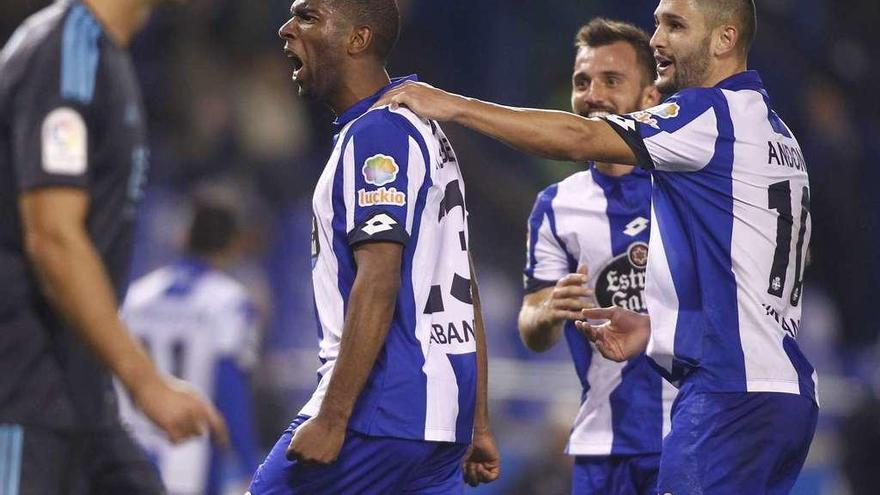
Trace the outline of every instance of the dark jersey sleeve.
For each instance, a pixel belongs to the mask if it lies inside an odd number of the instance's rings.
[[[12,107],[11,124],[13,139],[12,153],[19,190],[50,186],[68,186],[84,188],[89,184],[91,158],[90,153],[94,130],[91,111],[100,54],[97,35],[94,31],[84,30],[63,36],[52,36],[47,40],[47,44],[34,52],[16,92]]]

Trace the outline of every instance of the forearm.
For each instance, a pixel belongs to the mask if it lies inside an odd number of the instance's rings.
[[[474,426],[475,431],[488,431],[490,426],[488,406],[488,362],[487,345],[481,301],[476,275],[472,259],[470,259],[474,311],[477,354],[477,369],[478,373],[476,402]]]
[[[563,330],[564,322],[553,318],[553,312],[549,305],[549,295],[541,292],[528,295],[524,298],[523,304],[518,319],[518,326],[521,339],[527,348],[536,352],[544,352],[550,349],[558,342]]]
[[[149,358],[140,346],[130,335],[119,318],[116,298],[102,263],[93,245],[84,230],[28,238],[29,256],[47,299],[68,325],[121,381],[131,391],[135,384],[141,384],[159,376]]]
[[[391,282],[380,276],[366,278],[359,275],[356,279],[351,292],[339,352],[325,396],[319,413],[323,418],[340,425],[347,425],[355,404],[371,372],[388,333],[396,302],[399,284]]]
[[[600,131],[608,131],[606,123],[561,111],[513,108],[485,102],[478,100],[461,97],[458,103],[459,113],[454,120],[460,124],[501,141],[525,153],[540,156],[551,159],[578,162],[585,162],[591,160],[625,163],[626,157],[607,149],[599,138]]]

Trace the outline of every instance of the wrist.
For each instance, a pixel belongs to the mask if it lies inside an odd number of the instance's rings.
[[[331,407],[325,407],[323,404],[316,418],[332,429],[347,429],[351,414],[351,412],[341,408]]]

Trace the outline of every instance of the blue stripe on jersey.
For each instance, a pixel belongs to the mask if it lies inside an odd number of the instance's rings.
[[[477,378],[476,361],[471,354],[456,355],[450,354],[447,356],[453,369],[458,387],[458,393],[459,413],[456,422],[456,442],[467,444],[471,442],[474,423],[475,408],[473,406],[477,391]],[[465,403],[467,407],[460,407]]]
[[[71,9],[65,22],[62,39],[61,97],[87,105],[91,102],[94,94],[97,70],[100,53],[98,42],[102,29],[89,10],[83,4],[77,3]]]
[[[608,395],[611,408],[613,438],[611,454],[626,451],[636,444],[659,452],[663,435],[662,382],[663,378],[651,368],[643,354],[630,361],[621,372],[621,383]],[[648,243],[650,230],[646,228],[633,237],[626,234],[629,223],[639,217],[650,219],[650,202],[652,186],[649,174],[641,169],[634,169],[630,174],[619,177],[610,177],[603,174],[594,167],[591,171],[594,180],[603,191],[606,201],[606,211],[610,232],[612,258],[628,253],[629,247],[635,242]]]
[[[403,126],[419,146],[425,166],[425,175],[414,206],[413,221],[410,238],[404,250],[401,271],[401,284],[395,321],[399,321],[403,329],[412,329],[412,333],[406,332],[403,336],[404,340],[390,339],[385,343],[396,359],[401,360],[390,364],[394,371],[389,378],[396,383],[394,389],[397,393],[395,399],[390,399],[392,403],[399,404],[400,411],[405,417],[404,423],[414,428],[406,433],[418,436],[424,436],[427,401],[427,377],[421,370],[426,362],[421,351],[421,345],[415,334],[419,310],[416,306],[413,284],[413,263],[418,244],[428,192],[433,184],[431,177],[431,160],[427,145],[419,132],[410,122],[400,115],[391,113],[399,125]],[[394,425],[388,425],[389,431],[393,431]]]
[[[712,375],[702,376],[698,380],[718,384],[725,383],[737,389],[745,390],[745,364],[740,337],[736,280],[733,272],[731,254],[733,226],[733,176],[734,129],[727,101],[719,91],[713,101],[717,119],[718,135],[714,155],[704,174],[684,174],[676,172],[655,172],[654,211],[659,221],[665,227],[663,233],[664,248],[671,267],[677,267],[672,276],[679,302],[679,308],[675,339],[675,356],[671,380],[676,382],[692,371],[692,364],[677,359],[679,355],[695,356],[700,362],[703,370]],[[713,226],[712,231],[702,227],[685,230],[688,224],[698,222],[692,211],[700,211],[700,224]],[[719,191],[727,200],[719,205],[718,195],[709,195],[710,191]],[[675,211],[675,205],[689,204],[689,212]],[[666,185],[666,176],[677,185],[677,189]],[[676,216],[687,218],[687,223],[675,223]],[[700,257],[691,252],[691,239],[694,249],[700,250]],[[679,194],[687,194],[687,198],[672,198]],[[705,305],[703,301],[712,301],[712,307]]]
[[[811,399],[812,401],[816,402],[816,396],[815,383],[813,379],[814,369],[802,352],[794,339],[790,336],[785,336],[783,340],[783,348],[798,374],[799,386],[799,390],[800,394]]]
[[[578,261],[571,254],[565,243],[558,234],[555,211],[552,207],[552,197],[550,203],[551,207],[547,211],[547,216],[552,235],[559,245],[564,250],[568,263],[570,272],[575,272],[578,267]],[[558,184],[556,184],[547,189],[553,189],[552,196],[554,199],[558,192]]]
[[[592,348],[583,334],[575,326],[574,322],[570,321],[566,321],[564,328],[565,336],[575,368],[577,375],[582,387],[581,404],[586,400],[590,385],[587,379],[587,374],[592,361],[593,355]]]
[[[550,186],[540,193],[535,204],[529,220],[529,250],[526,270],[525,271],[526,276],[530,280],[534,279],[534,272],[538,264],[536,254],[536,250],[539,239],[539,233],[545,217],[547,220],[552,234],[554,238],[565,253],[568,263],[570,272],[576,271],[577,267],[577,261],[569,252],[561,238],[559,237],[556,224],[556,219],[552,204],[558,193],[558,183]]]

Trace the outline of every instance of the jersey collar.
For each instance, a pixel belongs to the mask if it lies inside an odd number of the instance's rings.
[[[392,79],[390,83],[382,88],[371,96],[360,101],[341,114],[334,122],[333,124],[339,128],[343,127],[352,121],[366,113],[387,91],[408,81],[418,82],[418,75],[411,75],[404,77]]]
[[[763,82],[757,71],[752,70],[748,70],[734,75],[727,78],[718,83],[715,87],[719,89],[725,89],[734,91],[743,90],[747,90],[764,91],[764,86]]]

